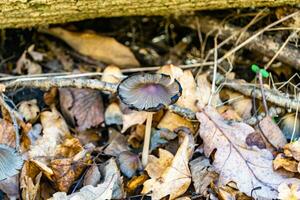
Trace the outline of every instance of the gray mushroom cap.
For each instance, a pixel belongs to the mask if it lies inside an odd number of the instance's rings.
[[[0,181],[12,176],[13,176],[19,173],[18,169],[19,170],[22,168],[23,162],[22,156],[13,148],[3,144],[0,144]]]
[[[169,75],[161,74],[144,73],[130,76],[122,80],[117,89],[118,96],[124,104],[128,105],[131,109],[147,111],[151,112],[155,112],[167,106],[175,103],[181,95],[182,89],[180,83],[176,80],[172,81]]]

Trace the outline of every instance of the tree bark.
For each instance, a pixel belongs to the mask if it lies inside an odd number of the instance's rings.
[[[299,4],[300,0],[0,0],[0,28],[9,28],[30,27],[40,25],[44,25],[56,23],[62,23],[100,17],[131,16],[138,15],[158,15],[181,14],[188,14],[196,10],[207,10],[231,8],[256,7],[267,6],[269,7],[287,5],[292,5]]]

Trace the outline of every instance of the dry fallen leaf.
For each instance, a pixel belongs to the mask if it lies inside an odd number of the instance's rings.
[[[192,123],[186,119],[176,114],[169,111],[168,110],[161,120],[158,125],[157,128],[164,129],[170,129],[168,130],[173,131],[176,129],[180,127],[185,127],[189,128],[194,134],[195,131]]]
[[[104,179],[105,180],[109,180],[113,181],[114,184],[113,185],[112,199],[121,199],[125,197],[125,195],[123,185],[123,178],[122,178],[116,162],[114,158],[111,158],[106,162],[101,165],[100,166],[100,171],[102,175],[103,173]]]
[[[15,130],[11,122],[8,121],[3,119],[0,119],[0,144],[4,144],[9,146],[15,148],[15,139],[16,135],[15,134]]]
[[[104,111],[101,93],[97,91],[86,89],[67,88],[59,89],[59,96],[62,113],[68,122],[70,123],[78,129],[78,131],[83,131],[92,127],[100,125],[104,120]]]
[[[121,67],[125,67],[129,66],[134,67],[138,67],[139,63],[136,59],[134,55],[129,48],[120,43],[111,37],[103,36],[92,33],[84,32],[86,33],[81,33],[71,32],[58,27],[52,28],[42,31],[49,34],[50,34],[63,40],[74,49],[83,55],[88,56],[94,59],[102,61],[108,64],[113,64]]]
[[[139,111],[131,110],[128,113],[124,114],[123,115],[123,127],[121,132],[123,133],[130,127],[139,124],[143,124],[146,120],[147,116],[147,112],[143,111]]]
[[[19,193],[20,189],[19,182],[19,175],[15,175],[10,177],[9,177],[6,179],[1,181],[0,184],[0,190],[5,193],[10,200],[13,200],[20,199],[20,195]]]
[[[287,142],[287,141],[279,127],[273,121],[271,117],[267,116],[259,122],[259,125],[260,129],[267,140],[270,144],[276,148],[283,148],[283,147]]]
[[[48,164],[50,158],[53,158],[55,155],[57,145],[61,143],[64,139],[72,137],[68,129],[68,127],[66,123],[60,114],[53,105],[51,111],[45,111],[41,113],[41,122],[43,129],[43,136],[37,139],[34,145],[32,145],[30,150],[28,154],[30,159],[36,159],[40,161],[45,164]]]
[[[40,184],[40,180],[42,176],[42,173],[32,162],[26,161],[25,162],[22,169],[20,177],[20,185],[22,198],[27,200],[32,200],[39,199],[38,195],[38,191]]]
[[[212,88],[211,84],[208,80],[208,77],[209,73],[205,73],[196,77],[197,87],[196,96],[197,94],[197,106],[201,109],[205,107],[209,102],[209,100],[212,94],[211,93],[211,88]],[[218,93],[217,93],[213,95],[211,99],[211,105],[215,106],[222,102],[221,101]]]
[[[284,156],[285,155],[281,153],[277,155],[273,162],[274,169],[276,170],[282,168],[283,168],[288,171],[293,172],[298,172],[297,166],[298,168],[298,162],[294,160],[291,158]]]
[[[131,130],[130,136],[129,134],[128,141],[127,139],[129,146],[130,144],[133,148],[137,148],[141,147],[144,139],[145,129],[145,125],[143,124],[139,125],[138,124],[132,132]]]
[[[128,148],[126,137],[120,133],[116,131],[113,130],[115,129],[110,129],[109,132],[110,136],[108,144],[110,144],[105,148],[104,153],[106,154],[114,156],[118,156],[121,152],[130,150],[129,149],[129,146]]]
[[[169,199],[174,199],[179,196],[185,193],[189,186],[191,182],[191,175],[188,164],[189,154],[189,137],[186,135],[175,156],[168,152],[164,150],[160,150],[160,158],[155,159],[154,157],[150,158],[147,166],[149,171],[147,171],[151,179],[144,182],[144,186],[141,194],[146,194],[152,191],[151,196],[153,200],[157,200],[162,198],[168,195],[170,195]],[[159,165],[157,170],[161,169],[161,171],[156,172],[155,165]],[[155,163],[151,163],[154,161]]]
[[[142,170],[142,164],[140,160],[138,155],[129,151],[123,151],[125,152],[121,152],[118,156],[117,159],[121,172],[128,178],[129,178],[133,177],[136,173],[137,171]]]
[[[214,170],[208,159],[204,157],[200,157],[194,160],[189,163],[191,170],[192,174],[192,178],[194,187],[197,194],[200,194],[206,196],[208,195],[208,189],[211,182],[218,178],[218,175]]]
[[[201,124],[200,126],[199,133],[204,143],[204,154],[208,157],[216,150],[214,154],[214,160],[213,165],[218,173],[220,174],[219,180],[219,184],[224,185],[231,181],[234,181],[240,191],[245,193],[249,196],[253,196],[255,198],[276,198],[278,194],[276,188],[287,178],[282,175],[274,171],[272,164],[273,156],[271,152],[266,149],[260,149],[253,147],[249,147],[246,143],[246,138],[249,134],[254,132],[254,129],[247,124],[234,122],[228,123],[217,113],[217,111],[210,107],[206,107],[202,112],[197,113],[197,117]],[[258,190],[252,190],[257,187],[261,188]]]
[[[223,118],[227,120],[242,121],[242,119],[238,113],[234,110],[233,109],[231,106],[225,106],[227,105],[220,107],[217,108],[217,111],[221,114]]]
[[[101,176],[101,174],[97,165],[93,164],[87,171],[87,172],[84,178],[83,184],[84,186],[91,185],[95,187],[96,187],[98,183],[99,184]]]
[[[295,160],[300,161],[300,140],[297,140],[297,141],[289,143],[284,146],[284,154],[289,157],[293,157]]]
[[[54,194],[52,198],[48,199],[51,200],[105,200],[112,199],[112,197],[113,187],[117,179],[113,177],[114,178],[109,179],[105,179],[104,183],[99,184],[95,187],[91,185],[88,185],[81,188],[79,192],[76,192],[72,194],[68,195],[64,192],[58,192]]]
[[[193,111],[194,112],[198,111],[198,109],[196,105],[197,99],[197,86],[193,75],[191,70],[186,70],[182,73],[184,74],[178,78],[179,83],[180,82],[182,89],[182,94],[181,96],[176,103],[178,105],[182,107],[187,108]]]
[[[53,171],[52,179],[58,191],[60,191],[67,192],[76,179],[80,176],[84,169],[85,169],[87,161],[89,160],[89,158],[83,159],[77,162],[74,162],[72,158],[63,158],[61,159],[57,159],[51,160],[50,164],[49,165]]]

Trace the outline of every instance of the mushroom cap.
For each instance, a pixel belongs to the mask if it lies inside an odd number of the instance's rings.
[[[182,89],[180,83],[176,80],[172,81],[170,76],[163,74],[147,73],[143,73],[130,76],[122,80],[117,89],[118,96],[124,104],[128,105],[131,109],[147,111],[151,112],[155,112],[163,108],[176,102],[181,95]]]
[[[18,174],[20,169],[22,168],[23,162],[22,156],[13,148],[4,144],[0,144],[0,181],[15,175]]]

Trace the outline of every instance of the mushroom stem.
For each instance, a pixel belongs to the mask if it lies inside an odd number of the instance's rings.
[[[147,165],[148,161],[149,150],[151,134],[151,129],[153,114],[152,112],[148,112],[147,114],[147,118],[145,131],[144,142],[142,154],[142,163],[144,167]]]

